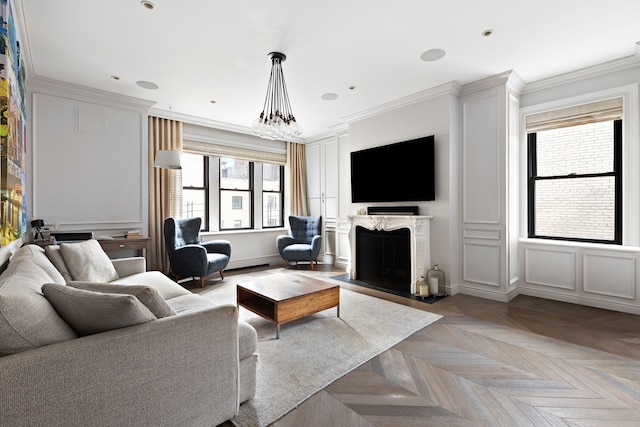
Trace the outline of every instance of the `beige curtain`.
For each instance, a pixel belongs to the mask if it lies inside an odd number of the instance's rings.
[[[158,270],[169,273],[169,266],[163,234],[163,222],[166,217],[180,216],[182,207],[182,171],[154,167],[155,154],[157,150],[183,150],[183,126],[181,122],[150,116],[148,122],[148,159],[149,203],[149,221],[150,253],[148,257],[148,270]]]
[[[290,185],[289,211],[291,215],[308,215],[308,211],[306,185],[306,171],[305,148],[304,144],[300,144],[292,142],[287,142],[287,162],[288,174]]]

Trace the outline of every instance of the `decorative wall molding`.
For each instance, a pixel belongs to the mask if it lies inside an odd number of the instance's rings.
[[[640,65],[640,56],[633,55],[592,66],[572,71],[559,75],[529,83],[525,85],[521,94],[527,94],[533,92],[547,89],[567,84],[576,81],[601,76],[615,72],[638,66]]]
[[[348,123],[354,122],[375,116],[387,112],[428,100],[444,95],[451,94],[449,95],[459,96],[461,85],[455,82],[450,82],[404,97],[363,111],[358,113],[343,117],[343,120]]]

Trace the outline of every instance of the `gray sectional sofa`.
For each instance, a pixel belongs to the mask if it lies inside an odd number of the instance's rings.
[[[203,297],[193,294],[157,271],[145,271],[145,260],[141,258],[109,260],[95,240],[47,247],[28,245],[17,250],[0,278],[0,426],[215,426],[237,415],[239,404],[254,397],[256,382],[256,332],[251,326],[239,320],[236,307],[232,305],[216,305]]]

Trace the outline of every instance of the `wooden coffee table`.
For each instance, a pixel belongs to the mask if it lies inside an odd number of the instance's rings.
[[[237,285],[237,304],[276,324],[276,338],[279,338],[279,326],[284,323],[290,322],[333,307],[337,307],[337,317],[340,317],[340,289],[339,285],[317,280],[302,275],[282,273],[284,274],[275,274]]]

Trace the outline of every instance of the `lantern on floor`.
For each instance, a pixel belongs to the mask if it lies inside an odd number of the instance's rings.
[[[424,276],[420,276],[420,277],[416,282],[416,295],[422,297],[424,300],[424,298],[429,296],[429,290],[426,282]]]
[[[440,295],[444,295],[445,285],[445,275],[444,271],[440,270],[436,263],[431,270],[430,268],[427,272],[427,284],[429,289],[429,293],[434,296]]]

